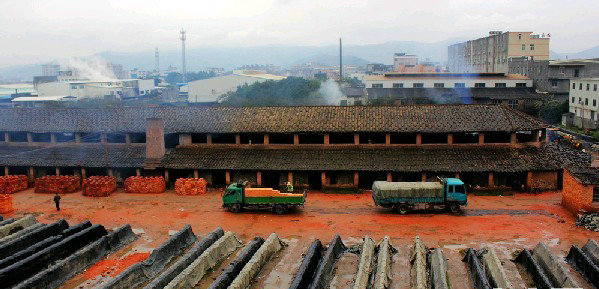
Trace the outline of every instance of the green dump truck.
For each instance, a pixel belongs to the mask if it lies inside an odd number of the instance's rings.
[[[280,215],[292,208],[304,205],[305,199],[306,198],[305,193],[301,194],[295,193],[291,191],[283,193],[277,190],[270,188],[250,188],[246,182],[242,183],[233,183],[227,187],[223,195],[223,204],[222,206],[232,212],[236,213],[244,209],[266,209],[271,210]]]
[[[434,208],[448,208],[451,212],[456,213],[460,210],[460,206],[467,206],[467,197],[464,184],[461,180],[454,178],[441,179],[437,182],[395,182],[377,181],[373,183],[372,190],[372,195],[375,205],[394,209],[401,214],[405,214],[412,210],[419,208],[433,209]]]

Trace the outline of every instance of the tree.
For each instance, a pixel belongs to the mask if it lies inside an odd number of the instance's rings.
[[[299,105],[319,105],[326,104],[323,95],[318,91],[321,85],[318,80],[312,80],[296,77],[289,77],[280,81],[269,80],[248,85],[239,86],[236,90],[225,94],[219,97],[220,104],[228,106],[276,106]]]
[[[199,71],[197,72],[188,72],[186,75],[186,80],[187,82],[204,79],[215,77],[215,73],[211,71],[210,72],[206,71]],[[181,73],[175,72],[169,72],[164,80],[171,85],[175,85],[184,81]]]
[[[555,99],[546,99],[548,100],[543,100],[537,103],[535,107],[538,107],[538,117],[544,121],[550,124],[557,124],[561,122],[562,114],[568,112],[568,103],[569,102]]]

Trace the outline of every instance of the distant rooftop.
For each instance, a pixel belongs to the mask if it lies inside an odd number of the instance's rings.
[[[599,58],[594,58],[590,59],[569,59],[555,60],[551,60],[549,63],[550,66],[583,66],[586,64],[594,63],[597,64],[599,63]]]
[[[456,73],[437,72],[433,73],[386,73],[383,75],[378,75],[366,76],[364,80],[383,80],[393,78],[486,78],[517,79],[526,80],[530,78],[524,76],[515,74],[495,73]]]

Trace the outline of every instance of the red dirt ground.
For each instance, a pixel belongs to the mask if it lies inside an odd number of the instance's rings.
[[[116,276],[133,264],[147,259],[150,254],[149,251],[145,253],[134,253],[126,256],[122,258],[110,258],[102,260],[98,262],[89,268],[85,271],[84,275],[86,279],[91,279],[99,275],[112,277]]]
[[[318,238],[329,241],[335,233],[345,237],[360,237],[367,235],[377,239],[385,235],[408,242],[418,235],[429,244],[461,244],[475,242],[492,242],[525,239],[525,243],[533,245],[540,241],[558,239],[562,249],[567,250],[571,244],[583,245],[589,237],[599,238],[599,233],[590,232],[573,225],[575,217],[560,206],[561,194],[557,192],[538,194],[519,194],[512,196],[469,196],[469,205],[460,216],[442,212],[422,212],[404,216],[395,214],[389,210],[375,207],[370,194],[349,195],[309,192],[305,207],[281,216],[266,211],[231,213],[222,208],[220,191],[197,196],[180,196],[171,191],[164,194],[154,195],[126,194],[121,190],[108,197],[102,198],[87,197],[77,193],[62,196],[60,213],[55,211],[51,196],[33,193],[29,190],[14,194],[14,212],[4,217],[17,216],[32,213],[42,222],[52,222],[64,217],[71,225],[89,219],[92,223],[101,224],[109,229],[128,223],[134,228],[142,228],[152,241],[149,246],[158,245],[168,237],[169,230],[179,230],[186,224],[191,224],[196,234],[204,235],[219,225],[245,239],[258,235],[266,237],[273,231],[283,238]]]

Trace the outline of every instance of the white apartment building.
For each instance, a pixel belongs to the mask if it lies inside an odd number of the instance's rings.
[[[571,80],[570,89],[569,111],[573,116],[573,124],[578,127],[586,129],[595,129],[598,127],[599,115],[599,78],[583,78],[579,79]]]
[[[370,88],[500,88],[529,87],[533,87],[533,81],[525,76],[517,75],[507,75],[503,73],[387,73],[383,75],[368,75],[364,77],[363,81],[367,89]]]
[[[67,96],[74,97],[78,100],[92,98],[107,98],[120,99],[124,97],[132,97],[143,96],[152,92],[155,88],[153,79],[141,80],[143,79],[133,79],[119,80],[105,80],[99,81],[87,80],[65,81],[61,81],[38,84],[38,95],[41,97],[48,97]]]

